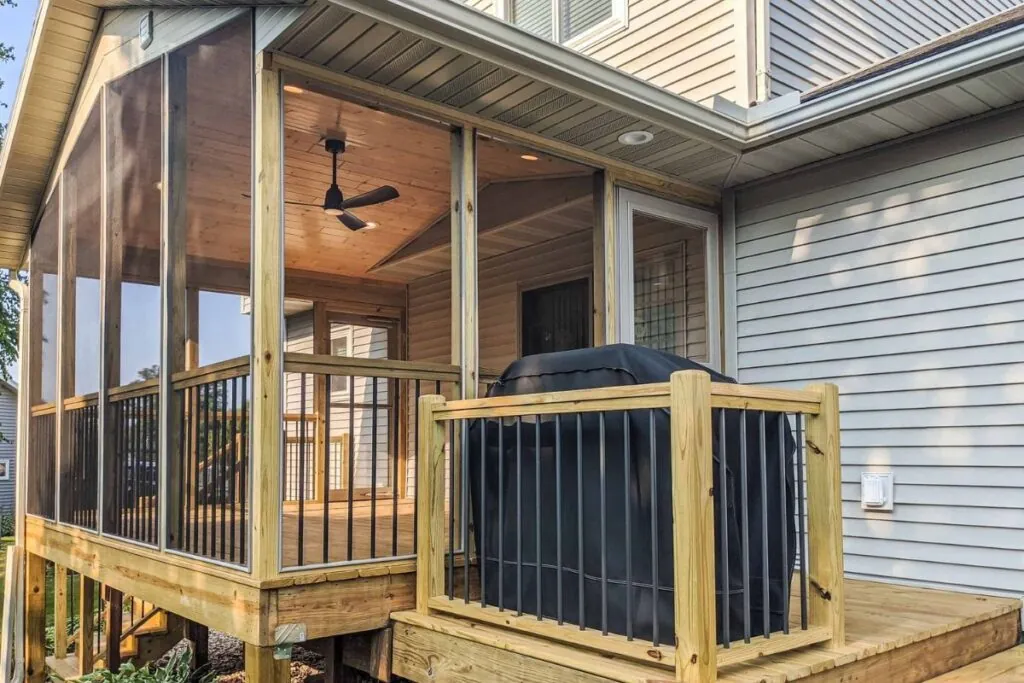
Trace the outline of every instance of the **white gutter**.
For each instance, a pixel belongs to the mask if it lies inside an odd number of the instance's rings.
[[[499,19],[452,0],[330,0],[335,4],[485,60],[490,61],[596,103],[638,118],[735,155],[746,136],[746,126],[741,122],[603,64],[566,47],[535,36]]]
[[[1017,25],[1007,29],[981,37],[861,81],[848,84],[804,102],[789,110],[766,112],[763,118],[751,117],[745,139],[746,147],[760,147],[784,137],[788,137],[900,101],[1024,60],[1024,25]],[[757,115],[755,107],[748,113]]]

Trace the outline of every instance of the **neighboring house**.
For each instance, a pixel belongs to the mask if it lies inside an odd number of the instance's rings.
[[[0,514],[13,514],[15,506],[16,484],[16,449],[17,435],[16,431],[17,419],[18,392],[17,387],[8,382],[0,380],[0,434],[2,438],[0,442]]]

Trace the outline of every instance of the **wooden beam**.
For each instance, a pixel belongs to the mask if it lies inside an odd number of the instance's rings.
[[[343,636],[342,655],[342,661],[344,665],[365,673],[377,681],[391,681],[392,639],[392,627],[382,629]]]
[[[671,455],[675,621],[676,647],[676,680],[688,683],[710,683],[716,680],[716,655],[715,538],[711,435],[711,375],[699,370],[674,372],[670,379]]]
[[[806,387],[810,391],[819,392],[821,396],[821,409],[819,414],[806,416],[806,438],[809,571],[808,581],[809,623],[832,630],[832,637],[828,644],[829,648],[839,648],[845,644],[843,525],[842,512],[838,388],[834,383]]]
[[[45,558],[28,552],[25,564],[25,672],[27,683],[42,683],[46,681],[45,660],[46,655],[45,644],[46,612],[46,575]]]
[[[479,191],[477,236],[482,236],[522,224],[551,214],[589,198],[592,192],[592,180],[588,175],[555,179],[500,181],[491,183]],[[447,248],[451,245],[450,216],[445,215],[426,228],[415,237],[372,267],[371,272],[382,270]]]
[[[290,658],[278,659],[274,656],[276,648],[272,646],[262,647],[246,643],[245,648],[245,673],[247,683],[290,683]]]
[[[418,509],[416,534],[417,548],[416,610],[424,615],[429,614],[429,599],[442,594],[444,589],[444,556],[445,482],[444,470],[445,456],[445,424],[434,419],[434,411],[444,406],[444,397],[429,395],[419,398],[419,448],[418,452],[417,503]]]
[[[617,278],[609,275],[609,267],[613,275],[616,252],[614,235],[615,213],[614,187],[607,172],[598,171],[592,177],[593,224],[593,338],[592,345],[596,347],[617,341],[617,332],[608,335],[609,328],[617,330],[617,317],[613,308],[617,300],[614,289]]]
[[[70,467],[67,455],[70,434],[64,420],[63,399],[74,395],[75,315],[75,255],[74,222],[66,220],[67,214],[66,207],[67,183],[63,175],[57,188],[60,194],[59,211],[59,241],[58,310],[57,314],[58,324],[56,352],[57,377],[56,398],[56,496],[55,517],[58,521],[63,518],[67,497],[64,484],[69,475],[66,469]]]
[[[253,312],[253,424],[252,479],[253,483],[251,525],[253,575],[260,580],[278,573],[280,531],[279,463],[281,455],[283,350],[282,346],[283,260],[283,117],[280,73],[272,66],[270,53],[257,54],[254,163],[254,240],[252,272]]]
[[[451,247],[451,332],[452,364],[461,367],[460,398],[475,398],[478,390],[479,369],[478,298],[477,268],[478,264],[477,235],[478,206],[476,183],[477,174],[476,131],[471,128],[459,128],[452,131],[452,181],[451,185],[452,199],[450,241]]]
[[[329,397],[326,385],[327,375],[317,373],[313,377],[313,413],[315,420],[315,430],[314,451],[315,455],[314,496],[315,502],[323,502],[327,494],[325,484],[328,478],[329,436],[326,432],[326,419]],[[326,304],[322,302],[313,302],[313,354],[330,354],[331,333]]]
[[[123,593],[107,585],[106,589],[105,632],[105,666],[109,671],[118,672],[121,666],[121,639],[123,620]]]

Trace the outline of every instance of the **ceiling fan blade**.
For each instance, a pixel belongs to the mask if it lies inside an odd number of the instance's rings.
[[[299,206],[304,207],[314,208],[322,210],[323,208],[321,204],[319,203],[306,202],[292,201],[285,200],[283,203],[287,205]]]
[[[346,212],[338,216],[339,221],[349,229],[355,231],[366,228],[368,224],[353,214]]]
[[[342,203],[342,208],[346,209],[362,207],[386,202],[395,199],[399,197],[399,193],[396,188],[386,185],[345,200]]]

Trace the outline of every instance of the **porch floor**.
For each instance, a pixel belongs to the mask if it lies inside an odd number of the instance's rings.
[[[1021,604],[1019,600],[940,591],[867,581],[846,580],[846,646],[833,650],[818,645],[719,669],[719,681],[730,683],[782,683],[788,681],[881,681],[903,683],[924,681],[1010,648],[1019,642]],[[618,660],[550,641],[452,617],[424,616],[414,612],[394,613],[394,674],[416,681],[526,681],[551,680],[597,683],[607,681],[631,682],[672,679],[670,670]]]

